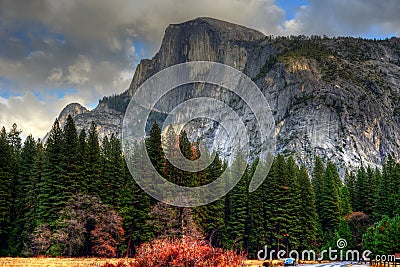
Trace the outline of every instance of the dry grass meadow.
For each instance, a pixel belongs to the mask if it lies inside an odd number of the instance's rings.
[[[16,258],[6,257],[4,258],[0,258],[0,266],[3,267],[48,267],[99,267],[107,263],[111,263],[115,264],[122,261],[128,263],[134,259],[117,259],[95,258]]]
[[[102,266],[107,263],[115,264],[120,263],[126,263],[129,267],[129,263],[134,261],[134,259],[108,258],[44,258],[17,258],[5,257],[0,259],[0,266],[3,267],[68,267],[98,267]],[[264,261],[254,260],[246,260],[244,266],[247,267],[256,267],[263,266]],[[281,261],[274,261],[270,262],[269,266],[274,267],[278,267],[283,265]],[[316,262],[300,262],[303,263],[318,263]]]
[[[16,258],[6,257],[4,258],[0,258],[0,266],[3,267],[98,267],[102,266],[106,263],[116,264],[122,261],[128,263],[134,260],[132,259],[115,259],[93,258]],[[263,261],[250,260],[245,263],[245,267],[255,267],[262,266]]]

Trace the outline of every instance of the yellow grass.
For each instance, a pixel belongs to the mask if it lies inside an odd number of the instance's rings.
[[[248,260],[246,261],[245,262],[245,267],[256,267],[263,266],[261,265],[265,262],[264,261],[254,260]]]
[[[106,262],[115,264],[122,261],[126,263],[133,262],[134,259],[120,259],[112,258],[114,259],[98,258],[17,258],[5,257],[0,259],[0,267],[18,267],[22,266],[27,267],[87,267],[99,267],[105,264]],[[245,263],[245,267],[258,267],[263,265],[264,261],[254,260],[246,260]],[[283,261],[276,261],[274,260],[270,266],[273,267],[278,267],[283,265]],[[316,262],[300,262],[303,263],[318,263]]]
[[[114,264],[121,261],[128,262],[126,263],[133,261],[133,259],[116,259],[94,258],[16,258],[7,257],[3,258],[0,258],[0,267],[18,267],[22,266],[27,267],[72,267],[98,267],[104,265],[106,262]]]

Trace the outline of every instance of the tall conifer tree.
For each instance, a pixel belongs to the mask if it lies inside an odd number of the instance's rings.
[[[300,196],[299,203],[301,211],[302,211],[298,218],[299,218],[299,224],[301,231],[299,235],[299,241],[300,247],[304,249],[308,249],[315,248],[316,244],[317,224],[318,216],[316,212],[315,201],[315,197],[314,193],[307,170],[304,165],[302,165],[299,174]]]
[[[15,255],[19,253],[23,250],[23,244],[28,242],[28,237],[34,229],[33,222],[30,210],[35,208],[35,195],[32,188],[36,187],[35,170],[35,163],[38,152],[38,147],[35,140],[30,134],[25,141],[21,153],[21,161],[19,165],[19,173],[15,182],[15,202],[16,214],[11,235],[10,245],[12,249],[12,254]]]
[[[86,151],[86,159],[87,161],[85,179],[85,184],[87,187],[86,191],[88,191],[90,195],[95,195],[100,196],[100,191],[104,186],[102,183],[101,175],[102,171],[101,164],[101,157],[99,140],[96,123],[92,122],[88,133]]]
[[[38,222],[41,224],[52,224],[58,217],[58,212],[62,210],[66,202],[65,174],[62,168],[64,157],[62,153],[64,143],[62,130],[60,128],[58,120],[56,119],[47,139],[43,158],[42,175],[39,186],[38,203],[39,203],[38,210]]]
[[[11,215],[10,204],[12,196],[11,192],[12,174],[13,167],[12,164],[12,148],[8,141],[7,132],[3,126],[0,132],[0,192],[0,254],[6,254],[7,245],[8,237],[10,229],[11,221]]]

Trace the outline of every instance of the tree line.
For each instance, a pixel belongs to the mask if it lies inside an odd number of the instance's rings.
[[[325,163],[320,157],[316,157],[310,175],[305,166],[299,166],[293,159],[278,155],[274,158],[269,172],[261,186],[255,191],[250,193],[248,188],[257,164],[265,167],[266,161],[257,159],[249,163],[240,149],[233,163],[229,165],[217,154],[201,149],[200,141],[190,141],[184,131],[178,134],[171,128],[167,129],[164,138],[158,125],[154,123],[145,144],[149,156],[157,170],[166,179],[179,185],[193,186],[204,185],[216,179],[225,171],[230,177],[244,170],[244,174],[234,188],[222,198],[210,204],[194,208],[174,207],[157,201],[146,194],[135,182],[127,168],[122,152],[120,140],[114,134],[99,141],[96,125],[92,123],[90,129],[77,131],[73,119],[69,116],[62,130],[56,119],[45,144],[29,135],[22,145],[21,133],[15,125],[7,132],[3,126],[0,136],[0,254],[5,255],[133,256],[138,246],[159,237],[177,238],[190,235],[206,239],[214,246],[246,252],[251,257],[266,245],[272,249],[322,249],[329,246],[336,247],[336,239],[345,238],[348,242],[348,248],[368,249],[379,252],[392,253],[400,249],[396,235],[399,231],[400,195],[400,165],[390,156],[381,169],[361,166],[354,172],[346,172],[345,178],[340,178],[335,164],[329,160]],[[209,167],[196,173],[182,171],[171,164],[166,157],[167,152],[175,153],[178,148],[188,160],[196,160],[202,155],[212,159]],[[147,175],[138,166],[132,175]],[[142,164],[139,156],[132,164]]]

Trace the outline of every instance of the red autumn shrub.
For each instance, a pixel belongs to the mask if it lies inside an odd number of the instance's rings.
[[[116,264],[107,263],[101,267],[185,267],[229,267],[244,266],[245,255],[225,250],[218,248],[214,248],[204,240],[200,240],[192,237],[185,237],[180,239],[169,239],[167,238],[154,240],[150,242],[142,244],[137,250],[134,262],[127,264],[122,261]]]
[[[204,267],[214,266],[212,267],[233,266],[242,266],[245,258],[243,254],[238,254],[234,252],[212,247],[212,246],[205,241],[193,238],[194,237],[186,237],[179,239],[160,239],[149,242],[142,245],[137,249],[137,253],[135,257],[136,262],[130,265],[133,267],[164,267],[168,266],[181,267],[195,266]]]
[[[118,222],[116,223],[123,222],[119,215],[113,214],[114,221],[110,220],[106,223],[102,222],[97,225],[95,229],[91,231],[93,245],[92,250],[95,255],[102,257],[115,257],[117,254],[117,248],[119,244],[119,240],[114,237],[122,237],[124,233],[123,228],[119,225],[115,225],[110,222]]]

